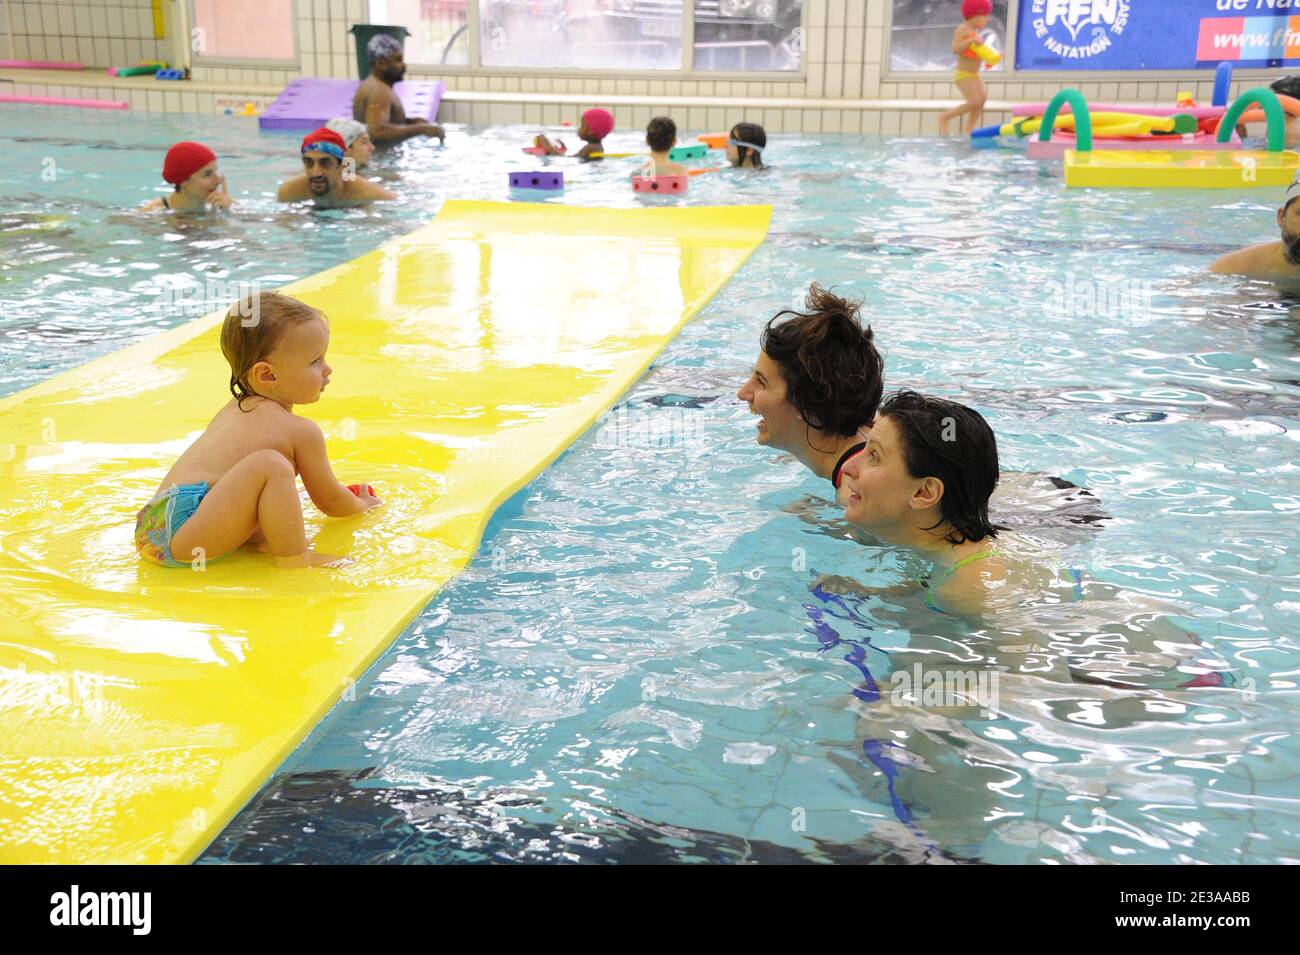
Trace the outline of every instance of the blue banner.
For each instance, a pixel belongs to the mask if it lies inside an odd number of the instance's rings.
[[[1300,0],[1020,0],[1016,44],[1016,70],[1166,70],[1210,68],[1225,60],[1241,67],[1276,67],[1300,65]]]

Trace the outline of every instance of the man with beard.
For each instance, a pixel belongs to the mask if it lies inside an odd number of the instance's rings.
[[[289,202],[312,199],[320,206],[356,205],[378,200],[391,200],[397,198],[395,194],[373,182],[356,176],[354,165],[345,165],[346,142],[338,132],[322,127],[308,134],[302,141],[301,152],[304,173],[282,183],[277,194],[278,201]]]
[[[360,85],[354,97],[353,119],[366,124],[371,141],[377,146],[396,143],[417,136],[436,136],[441,142],[446,138],[443,129],[422,118],[407,118],[402,104],[392,87],[405,75],[404,54],[400,43],[388,34],[377,34],[368,42],[367,51],[371,64],[371,73]]]
[[[1276,219],[1281,235],[1281,240],[1258,244],[1227,254],[1214,263],[1210,270],[1215,273],[1254,276],[1265,278],[1283,277],[1300,281],[1300,203],[1295,202],[1300,196],[1300,178],[1288,187],[1283,205],[1277,210]]]

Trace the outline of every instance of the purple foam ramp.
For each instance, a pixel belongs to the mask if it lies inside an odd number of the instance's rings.
[[[324,125],[331,118],[352,116],[352,102],[360,80],[301,78],[290,82],[272,105],[259,116],[260,129],[314,129]],[[404,81],[396,84],[395,89],[408,117],[422,117],[434,122],[445,87],[444,81]]]

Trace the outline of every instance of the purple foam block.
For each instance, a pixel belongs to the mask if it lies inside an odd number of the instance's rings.
[[[361,81],[338,79],[300,78],[290,82],[272,105],[259,116],[260,129],[314,129],[324,125],[330,118],[352,117],[352,100]],[[445,85],[442,81],[404,81],[396,84],[394,88],[408,117],[422,117],[434,123]]]
[[[536,172],[509,172],[509,184],[511,189],[528,189],[553,191],[564,189],[564,179],[563,172],[538,171]]]

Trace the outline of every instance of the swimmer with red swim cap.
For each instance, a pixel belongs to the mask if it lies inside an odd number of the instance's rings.
[[[988,93],[980,76],[981,60],[971,49],[974,44],[980,43],[980,32],[986,25],[992,12],[991,0],[963,0],[961,7],[963,22],[954,32],[951,49],[958,59],[953,80],[966,101],[962,105],[939,115],[939,136],[948,137],[951,120],[968,115],[970,120],[958,128],[960,132],[968,133],[979,126]]]
[[[285,181],[279,188],[277,195],[278,201],[291,202],[311,199],[319,206],[326,207],[362,204],[378,200],[390,200],[398,198],[395,194],[379,185],[356,175],[356,161],[348,156],[346,140],[337,132],[322,126],[304,137],[300,149],[304,173]]]
[[[163,171],[163,179],[174,186],[174,193],[146,203],[139,211],[146,212],[162,210],[183,213],[201,212],[208,208],[219,209],[229,208],[233,201],[227,190],[225,180],[217,171],[217,157],[211,149],[201,143],[182,141],[172,146],[166,154]]]
[[[592,108],[583,113],[577,133],[578,137],[584,141],[585,145],[573,155],[577,158],[588,159],[594,153],[604,153],[603,139],[611,133],[614,127],[614,117],[609,111],[599,108]],[[545,155],[568,155],[567,147],[561,139],[553,143],[542,133],[533,139],[534,146],[545,150]]]

